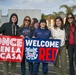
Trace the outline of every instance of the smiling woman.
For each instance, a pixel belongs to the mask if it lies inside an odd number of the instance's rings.
[[[17,36],[17,33],[18,33],[18,28],[20,27],[17,25],[17,22],[18,22],[18,16],[14,13],[11,14],[9,22],[3,23],[2,26],[0,27],[0,33],[2,33],[3,35],[7,35],[7,36]],[[4,71],[4,75],[8,75],[9,71],[8,70],[9,69],[9,62],[6,61],[4,62],[3,62],[3,71]],[[14,72],[16,67],[16,62],[11,62],[11,67],[14,67],[11,69],[11,74],[13,74],[14,75]],[[13,19],[12,18],[13,18],[13,16],[15,16],[15,21],[13,22]],[[12,26],[14,24],[15,27],[13,29]],[[12,31],[12,29],[14,30]],[[14,35],[13,33],[15,33]],[[12,32],[13,32],[13,33]],[[3,43],[3,42],[2,42]],[[6,65],[6,66],[5,66]],[[12,66],[13,65],[13,66]]]
[[[60,39],[61,41],[59,52],[58,54],[55,62],[54,65],[56,71],[56,75],[62,75],[66,75],[66,52],[65,39],[65,30],[63,26],[63,19],[59,16],[56,17],[54,23],[55,21],[54,28],[51,29],[52,33],[53,39]],[[60,74],[60,70],[59,63],[62,63],[61,64],[61,70],[62,70],[61,74]],[[61,59],[60,62],[59,61],[59,59]]]

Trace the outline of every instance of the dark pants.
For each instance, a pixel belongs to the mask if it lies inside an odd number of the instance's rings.
[[[25,51],[23,57],[21,64],[21,73],[22,75],[26,75],[26,71],[25,58]],[[28,63],[29,71],[29,75],[33,75],[33,63],[31,62]]]
[[[75,75],[74,65],[73,60],[74,62],[74,57],[73,57],[75,53],[75,57],[76,55],[76,47],[72,45],[69,45],[68,48],[69,61],[69,69],[70,75]],[[76,60],[75,59],[75,61],[76,61]]]
[[[26,70],[25,59],[25,51],[23,57],[21,64],[21,73],[22,75],[26,75]]]
[[[29,71],[29,75],[33,75],[33,62],[28,62]]]
[[[48,69],[48,63],[42,63],[42,70],[44,75],[46,73],[47,75]],[[39,70],[39,67],[40,63],[39,62],[35,62],[34,65],[34,74],[38,74]]]

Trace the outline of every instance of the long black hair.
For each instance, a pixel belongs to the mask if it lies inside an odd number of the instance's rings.
[[[64,24],[63,26],[63,19],[59,16],[56,17],[54,23],[55,21],[54,26],[54,28],[57,28],[56,21],[58,18],[60,20],[62,24],[61,25],[60,29],[63,30],[64,26],[63,28]]]
[[[68,21],[68,16],[71,15],[73,19],[72,25],[75,25],[75,18],[73,14],[74,13],[68,13],[66,17],[65,25],[64,26],[66,34],[66,38],[68,41],[69,37],[70,27],[70,23]]]
[[[65,25],[69,26],[70,24],[68,21],[68,16],[71,15],[73,19],[72,25],[74,25],[75,18],[73,14],[74,13],[68,13],[66,17]]]

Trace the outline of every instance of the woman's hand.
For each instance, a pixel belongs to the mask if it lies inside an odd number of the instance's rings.
[[[49,39],[54,39],[51,37],[49,37]]]
[[[24,38],[23,34],[22,36],[21,34],[20,37]]]
[[[34,35],[32,38],[36,38]]]
[[[25,38],[30,38],[27,36],[25,36]]]

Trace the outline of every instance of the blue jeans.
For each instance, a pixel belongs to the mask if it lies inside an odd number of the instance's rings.
[[[35,62],[34,65],[34,74],[38,74],[39,70],[39,67],[40,63],[39,62]],[[43,73],[47,73],[48,71],[48,63],[42,63],[42,71]]]
[[[28,62],[29,71],[29,75],[33,75],[33,62]]]
[[[25,51],[23,57],[21,64],[21,73],[22,75],[26,75],[26,70],[25,59]]]

